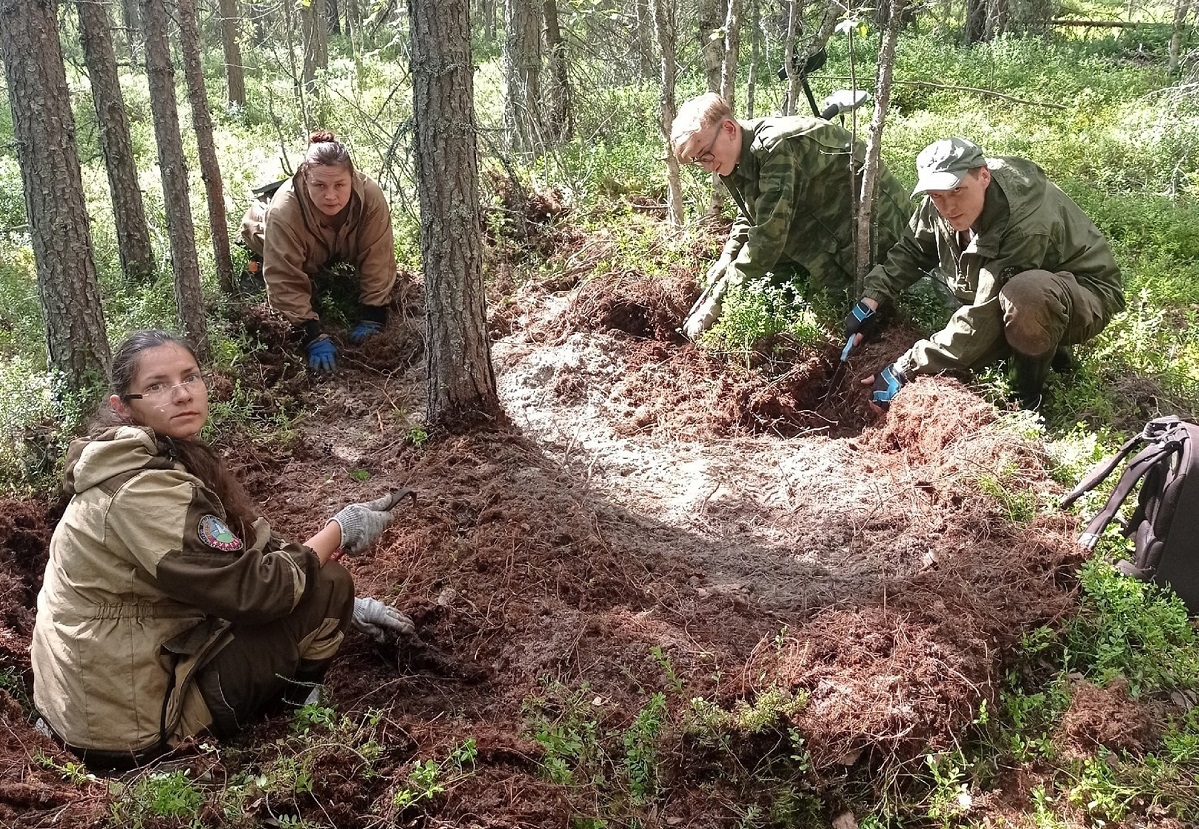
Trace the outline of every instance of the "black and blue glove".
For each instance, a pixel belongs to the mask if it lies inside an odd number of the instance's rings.
[[[383,327],[382,323],[372,320],[362,320],[351,331],[349,337],[351,343],[359,344],[369,337],[382,331]]]
[[[887,410],[892,400],[906,382],[906,376],[893,364],[878,371],[875,375],[871,396],[871,402],[883,410]]]
[[[864,337],[871,333],[877,325],[878,319],[877,313],[866,304],[864,300],[859,300],[848,313],[844,321],[845,338],[850,341],[855,335],[860,333]]]
[[[336,347],[327,335],[322,335],[308,343],[305,347],[309,369],[317,373],[334,371],[336,367],[335,361]]]

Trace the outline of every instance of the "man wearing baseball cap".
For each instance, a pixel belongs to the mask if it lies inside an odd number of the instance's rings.
[[[1010,357],[1015,370],[1014,385],[1023,406],[1037,407],[1050,367],[1064,371],[1073,365],[1069,346],[1094,338],[1124,306],[1121,275],[1104,236],[1082,210],[1031,161],[1014,157],[986,158],[979,146],[963,138],[946,138],[929,145],[917,156],[918,181],[912,196],[925,195],[905,235],[867,276],[863,297],[846,318],[846,338],[868,334],[878,321],[877,310],[927,273],[944,283],[961,304],[942,331],[918,342],[896,360],[862,382],[872,387],[872,401],[883,409],[914,375],[977,369],[1002,357]]]

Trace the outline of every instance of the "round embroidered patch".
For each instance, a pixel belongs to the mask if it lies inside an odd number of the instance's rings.
[[[216,549],[228,552],[240,550],[243,546],[242,541],[233,534],[228,526],[218,517],[214,515],[205,515],[198,522],[198,534],[201,541],[205,544]]]

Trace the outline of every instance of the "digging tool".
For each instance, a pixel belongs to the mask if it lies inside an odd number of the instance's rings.
[[[821,404],[828,399],[840,386],[848,369],[848,358],[855,345],[856,333],[849,336],[841,353],[840,361],[833,375],[830,379],[826,392],[820,399]]]

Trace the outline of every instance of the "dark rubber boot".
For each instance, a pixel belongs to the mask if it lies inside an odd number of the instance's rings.
[[[1070,346],[1062,345],[1057,348],[1054,354],[1051,364],[1051,368],[1060,375],[1067,376],[1075,374],[1078,368],[1078,364],[1074,356]]]
[[[1053,357],[1049,356],[1032,358],[1016,354],[1013,360],[1014,366],[1014,389],[1019,400],[1022,408],[1032,411],[1039,408],[1042,397],[1042,393],[1051,365]]]

